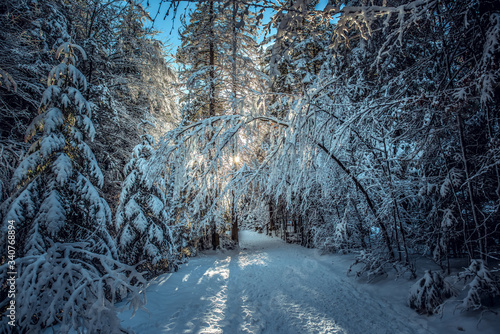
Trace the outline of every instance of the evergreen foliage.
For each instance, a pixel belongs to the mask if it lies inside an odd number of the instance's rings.
[[[63,57],[62,61],[50,71],[47,81],[47,88],[42,96],[39,113],[28,128],[26,138],[32,142],[28,155],[23,159],[14,173],[12,183],[14,194],[5,204],[9,205],[1,228],[6,232],[12,221],[15,229],[16,269],[20,274],[16,281],[19,291],[16,300],[19,304],[16,315],[16,328],[2,322],[5,331],[19,330],[30,332],[39,332],[50,326],[60,325],[59,332],[67,333],[71,330],[92,332],[103,330],[112,333],[122,332],[114,305],[116,298],[130,298],[134,310],[143,304],[139,284],[145,284],[144,278],[131,267],[127,267],[116,260],[118,256],[114,241],[108,231],[111,220],[111,212],[107,203],[100,195],[93,182],[103,185],[103,177],[94,155],[85,140],[92,140],[95,134],[90,105],[81,93],[87,89],[86,78],[75,66],[78,59],[77,50],[85,60],[86,54],[80,46],[65,41],[57,50],[56,57]],[[12,270],[11,262],[6,261],[0,267],[1,277],[4,282]],[[9,300],[4,295],[0,308],[4,308]],[[5,241],[2,247],[6,255],[7,236],[5,232]]]
[[[133,267],[125,265],[107,255],[97,254],[88,250],[90,245],[86,243],[57,243],[50,245],[45,253],[39,256],[27,256],[15,261],[20,274],[16,281],[18,291],[16,295],[16,327],[10,326],[7,321],[2,321],[0,328],[3,333],[39,333],[51,327],[58,333],[86,332],[93,333],[104,331],[108,333],[130,333],[130,331],[122,327],[117,316],[116,302],[122,300],[126,301],[134,311],[145,304],[145,297],[140,286],[146,284],[146,280]],[[7,263],[0,267],[0,272],[3,278],[9,270]]]
[[[500,288],[498,280],[488,268],[483,260],[474,259],[469,266],[464,271],[459,273],[458,278],[459,280],[463,280],[466,284],[465,289],[467,289],[467,294],[459,306],[463,311],[477,310],[494,305],[495,298],[500,297]]]
[[[409,293],[408,302],[409,306],[414,309],[419,313],[428,314],[440,313],[444,301],[451,296],[456,295],[456,291],[453,290],[451,286],[440,273],[429,270],[426,270],[424,277],[417,281],[411,288]]]
[[[80,71],[75,67],[77,59],[76,51],[80,51],[84,59],[86,54],[79,46],[69,43],[63,43],[57,50],[56,56],[63,58],[60,64],[54,67],[49,74],[47,81],[47,88],[43,94],[38,115],[27,129],[26,139],[32,143],[27,156],[21,161],[12,178],[12,187],[14,194],[10,200],[3,224],[4,231],[10,219],[24,227],[18,231],[20,256],[44,254],[52,242],[61,242],[66,243],[86,241],[91,244],[91,250],[114,257],[117,255],[114,242],[108,232],[108,227],[111,223],[111,212],[107,203],[100,195],[98,189],[93,185],[103,186],[103,176],[92,151],[86,142],[94,139],[95,131],[91,118],[91,107],[80,91],[85,91],[87,87],[86,79]]]
[[[119,232],[117,237],[120,259],[125,263],[133,265],[140,263],[140,268],[144,268],[152,274],[156,275],[173,268],[174,260],[177,255],[172,233],[173,218],[170,214],[165,193],[165,183],[163,179],[159,179],[159,183],[151,183],[146,181],[148,164],[148,160],[153,153],[154,140],[151,135],[144,134],[142,143],[135,147],[130,161],[125,168],[126,177],[123,184],[116,216],[116,228]]]

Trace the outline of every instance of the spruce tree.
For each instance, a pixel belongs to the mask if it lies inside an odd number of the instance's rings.
[[[175,251],[170,223],[171,220],[166,202],[164,178],[158,178],[157,182],[151,182],[147,178],[148,159],[153,155],[154,138],[150,135],[142,134],[142,143],[135,147],[130,161],[125,168],[126,179],[123,184],[120,200],[116,215],[116,225],[119,230],[118,245],[122,261],[131,265],[144,261],[140,266],[153,274],[158,274],[172,268]]]
[[[76,50],[86,57],[82,48],[66,41],[57,49],[56,57],[63,57],[62,62],[50,71],[38,114],[28,128],[26,139],[32,142],[29,152],[14,173],[12,181],[13,196],[4,204],[8,207],[2,227],[3,231],[15,231],[15,260],[8,262],[4,258],[0,266],[0,277],[3,281],[16,270],[16,327],[8,326],[2,321],[0,332],[22,332],[39,333],[50,327],[61,334],[73,331],[93,333],[99,332],[122,333],[127,331],[121,327],[114,304],[119,299],[128,299],[135,310],[145,303],[139,285],[145,284],[145,280],[133,267],[124,265],[118,261],[115,244],[108,231],[111,221],[110,209],[94,184],[102,186],[103,176],[95,158],[86,141],[92,140],[95,134],[90,105],[81,93],[87,89],[86,77],[75,67],[77,60]],[[6,255],[6,244],[12,245],[12,234],[4,233],[3,251]],[[0,296],[0,309],[4,310],[9,300],[3,290]]]
[[[19,256],[40,254],[44,253],[52,242],[90,242],[94,251],[116,256],[115,245],[107,230],[111,220],[111,211],[95,185],[102,186],[103,177],[93,153],[86,142],[94,139],[95,131],[91,118],[91,107],[81,93],[87,89],[87,82],[83,75],[75,66],[77,59],[76,50],[80,51],[85,59],[85,53],[81,47],[65,42],[58,48],[56,56],[63,58],[61,63],[53,68],[50,72],[39,109],[39,114],[32,122],[27,131],[26,140],[32,143],[27,155],[20,163],[13,176],[12,187],[14,194],[9,201],[9,207],[4,220],[4,227],[9,220],[14,220],[19,227],[18,241],[22,243]]]

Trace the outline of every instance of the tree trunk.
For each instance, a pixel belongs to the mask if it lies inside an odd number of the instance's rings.
[[[215,116],[215,51],[214,40],[215,36],[214,31],[214,2],[210,0],[209,5],[209,77],[210,81],[209,110],[209,117]],[[215,221],[213,223],[212,239],[213,249],[215,250],[219,245],[219,238]],[[209,134],[209,140],[213,135],[213,133]],[[212,159],[211,154],[209,156],[210,160]],[[209,199],[210,201],[213,199]]]
[[[393,177],[392,176],[389,160],[389,154],[388,152],[385,137],[384,140],[384,153],[386,162],[387,172],[388,179],[390,188],[390,193],[393,204],[393,217],[395,226],[394,227],[396,239],[398,254],[398,260],[402,262],[402,253],[399,238],[399,234],[400,232],[403,240],[403,244],[405,255],[405,264],[408,265],[409,263],[409,256],[407,247],[406,242],[406,238],[404,228],[399,211],[399,207],[394,191]],[[399,225],[399,233],[398,232],[398,223]]]
[[[233,199],[232,208],[232,240],[238,244],[239,242],[239,229],[238,225],[237,206],[236,204],[234,192],[232,190],[232,201]]]
[[[233,0],[232,25],[232,87],[233,99],[236,100],[237,88],[236,80],[237,72],[237,65],[236,61],[237,53],[237,31],[236,27],[237,5],[237,1]],[[233,106],[235,105],[234,101],[232,102]]]
[[[482,236],[476,208],[473,192],[472,184],[470,178],[470,173],[466,151],[465,146],[465,141],[463,131],[462,123],[462,119],[459,111],[457,114],[457,124],[459,132],[460,141],[462,157],[465,172],[466,176],[467,190],[471,207],[475,227],[475,231],[477,234],[477,238],[480,256],[481,260],[486,260],[485,256],[486,252],[484,248]]]
[[[220,242],[220,238],[218,233],[217,232],[216,227],[214,222],[213,226],[212,237],[212,242],[213,250],[216,250],[218,246],[219,248]]]
[[[269,216],[270,220],[269,225],[270,234],[272,237],[272,234],[275,228],[274,218],[273,216],[274,214],[272,205],[271,200],[268,205],[269,211]]]
[[[361,247],[365,249],[367,248],[367,245],[365,241],[366,233],[366,231],[363,225],[363,220],[360,214],[355,201],[351,198],[350,199],[354,209],[354,211],[358,220],[358,229],[361,234],[361,238],[360,239],[361,243]],[[338,208],[337,211],[338,213]]]
[[[214,41],[215,37],[214,28],[214,1],[209,1],[209,21],[210,19],[209,26],[209,75],[210,83],[209,88],[210,86],[209,97],[209,117],[215,116],[215,48]]]

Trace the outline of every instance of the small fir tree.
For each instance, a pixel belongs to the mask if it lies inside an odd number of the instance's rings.
[[[463,311],[477,310],[485,308],[488,305],[493,305],[496,298],[500,297],[500,286],[498,281],[483,261],[478,259],[474,259],[469,266],[463,272],[459,273],[458,278],[468,283],[465,285],[464,289],[468,289],[467,295],[461,302],[459,306]]]
[[[426,270],[424,276],[414,284],[411,287],[408,298],[408,305],[419,313],[424,314],[432,314],[441,312],[443,303],[446,299],[456,294],[456,293],[448,282],[444,280],[443,276],[437,272],[433,272],[430,270]]]
[[[121,260],[128,264],[136,264],[143,261],[141,266],[152,274],[158,274],[172,268],[175,249],[173,243],[172,231],[169,225],[170,218],[166,204],[166,197],[164,192],[165,186],[163,178],[159,178],[156,182],[149,182],[147,172],[148,160],[153,154],[154,139],[151,135],[143,134],[141,143],[134,148],[130,162],[125,167],[126,178],[123,184],[119,205],[116,215],[116,227],[119,231],[118,242]]]

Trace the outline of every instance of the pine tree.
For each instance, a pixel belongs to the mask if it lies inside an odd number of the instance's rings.
[[[321,65],[326,61],[325,54],[329,45],[333,29],[328,18],[316,14],[314,8],[319,1],[286,1],[285,6],[291,9],[287,11],[280,11],[276,13],[268,24],[277,28],[277,32],[267,38],[265,42],[272,42],[272,47],[268,48],[266,57],[269,64],[268,71],[272,79],[272,92],[299,95],[316,81]]]
[[[157,138],[167,131],[179,121],[176,92],[176,73],[165,59],[166,53],[165,46],[155,38],[157,32],[148,27],[149,15],[138,1],[127,1],[121,0],[107,2],[93,1],[93,7],[86,9],[81,13],[83,29],[82,38],[90,53],[86,68],[90,84],[89,99],[100,111],[95,120],[97,131],[93,148],[97,159],[102,162],[105,179],[103,191],[112,211],[116,212],[121,189],[119,185],[125,177],[122,172],[134,147],[141,142],[140,134],[136,129],[143,119],[153,123],[155,127],[150,134]],[[93,25],[86,19],[89,11],[95,16]],[[115,16],[117,20],[108,20]]]
[[[29,147],[24,141],[26,130],[32,119],[36,116],[40,100],[45,88],[42,80],[54,65],[54,56],[48,51],[56,48],[69,37],[68,21],[60,7],[52,1],[37,2],[29,0],[20,0],[16,1],[0,0],[0,24],[3,28],[0,32],[0,38],[2,42],[0,46],[0,67],[5,73],[0,73],[2,85],[0,87],[0,183],[4,183],[0,199],[4,200],[12,194],[8,186],[21,157],[25,154]],[[11,78],[16,84],[14,89],[9,89]],[[4,209],[0,214],[3,221]]]
[[[424,314],[442,313],[443,303],[447,298],[457,294],[456,292],[452,287],[450,283],[446,281],[440,272],[433,272],[430,270],[426,270],[424,276],[415,283],[411,287],[407,301],[409,306],[418,312]]]
[[[220,94],[221,88],[220,58],[221,54],[220,49],[220,44],[217,38],[220,34],[220,26],[217,25],[214,1],[204,1],[198,2],[195,10],[190,17],[190,22],[181,33],[182,47],[177,50],[177,62],[184,65],[179,74],[181,79],[185,82],[189,92],[185,99],[186,103],[183,112],[183,117],[192,120],[214,116],[222,113],[221,98]]]

